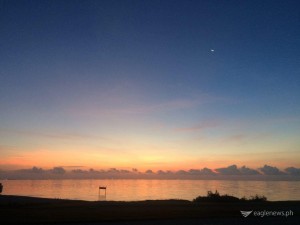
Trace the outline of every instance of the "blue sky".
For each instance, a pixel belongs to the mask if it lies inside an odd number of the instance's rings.
[[[0,163],[5,167],[28,166],[40,162],[41,166],[76,165],[84,157],[83,164],[98,167],[119,167],[179,168],[207,166],[214,167],[232,164],[256,166],[265,162],[279,166],[300,166],[299,151],[300,109],[299,105],[300,61],[299,1],[1,1],[0,26],[1,31],[0,62],[0,146],[4,156]],[[65,162],[56,159],[67,155],[72,157]]]

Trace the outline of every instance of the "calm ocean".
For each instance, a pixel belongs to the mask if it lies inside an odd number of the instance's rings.
[[[51,198],[72,199],[77,199],[94,201],[98,200],[99,190],[99,186],[107,186],[107,200],[122,201],[127,201],[152,199],[184,199],[191,200],[200,195],[206,195],[207,191],[211,190],[213,191],[217,190],[222,194],[227,194],[239,197],[249,197],[256,194],[265,195],[270,200],[300,200],[300,181],[255,181],[209,180],[5,180],[0,182],[5,186],[2,194],[9,195],[17,195],[41,197]],[[104,194],[104,190],[101,190],[101,194]]]

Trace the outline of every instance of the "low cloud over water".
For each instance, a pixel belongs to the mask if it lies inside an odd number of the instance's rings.
[[[214,169],[207,168],[171,171],[172,170],[159,170],[155,171],[151,170],[141,171],[135,168],[131,169],[122,169],[114,168],[97,170],[92,168],[88,169],[81,169],[85,167],[64,167],[60,166],[49,169],[45,169],[35,166],[29,169],[11,170],[0,170],[0,179],[219,179],[264,180],[300,180],[300,168],[290,167],[281,170],[274,166],[265,165],[257,169],[250,168],[245,166],[239,167],[236,165],[229,165],[231,166]]]

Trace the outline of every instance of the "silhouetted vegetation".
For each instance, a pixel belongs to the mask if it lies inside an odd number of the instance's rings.
[[[248,201],[261,202],[267,201],[267,198],[264,196],[254,195],[256,196],[251,196],[250,200],[249,198]]]
[[[258,196],[260,195],[251,196],[248,200],[246,197],[240,198],[234,197],[236,196],[224,195],[220,195],[218,191],[217,190],[213,193],[212,191],[208,191],[207,196],[199,196],[194,199],[193,202],[238,202],[245,201],[262,202],[267,201],[267,198],[264,196]]]

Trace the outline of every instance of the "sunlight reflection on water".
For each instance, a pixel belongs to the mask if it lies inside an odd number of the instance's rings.
[[[200,195],[206,195],[207,191],[212,190],[217,190],[222,194],[227,194],[239,197],[249,197],[256,194],[260,195],[264,195],[270,200],[300,200],[300,181],[247,181],[215,180],[3,180],[4,189],[2,194],[9,195],[18,195],[53,198],[90,200],[94,201],[98,200],[98,186],[107,186],[107,200],[126,201],[153,199],[184,199],[191,200]]]

